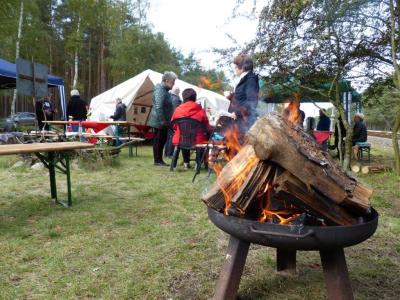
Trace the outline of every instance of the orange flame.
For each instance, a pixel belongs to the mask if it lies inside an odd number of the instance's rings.
[[[225,159],[228,161],[232,160],[232,159],[239,151],[242,147],[242,146],[239,141],[240,136],[240,132],[238,127],[236,124],[229,129],[225,132],[226,146],[228,150],[225,155]]]
[[[283,116],[293,124],[297,124],[302,121],[301,120],[300,105],[300,94],[296,93],[294,93],[293,100],[288,103],[283,112]]]
[[[274,216],[279,219],[279,224],[287,224],[291,221],[299,216],[300,216],[300,214],[289,212],[291,211],[282,210],[278,211],[274,211],[270,209],[271,199],[271,194],[272,184],[271,182],[267,182],[260,199],[261,199],[261,215],[259,219],[258,220],[259,222],[263,222],[270,221],[273,217]],[[283,217],[283,215],[286,216],[290,216],[288,217]],[[265,204],[262,203],[265,201]]]
[[[222,192],[224,196],[225,202],[225,214],[227,214],[227,210],[230,208],[232,199],[239,190],[243,184],[247,177],[253,167],[259,160],[255,154],[247,156],[247,160],[239,161],[230,161],[230,167],[232,171],[231,175],[235,178],[228,187],[224,187],[218,180],[220,177],[217,178],[217,181],[220,186]]]

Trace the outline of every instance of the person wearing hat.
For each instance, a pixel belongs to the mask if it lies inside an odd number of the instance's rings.
[[[49,124],[45,123],[42,122],[45,121],[50,121],[54,120],[54,116],[55,110],[52,103],[51,99],[53,95],[49,93],[49,94],[44,97],[43,99],[36,101],[35,105],[37,121],[38,121],[38,126],[40,130],[49,130],[50,128]]]
[[[357,156],[359,148],[358,143],[363,143],[367,141],[367,129],[365,124],[363,121],[365,116],[361,113],[356,113],[354,117],[354,123],[352,140],[353,158],[357,158]]]
[[[69,120],[78,121],[82,121],[86,119],[87,113],[87,106],[86,102],[82,99],[81,98],[78,90],[74,88],[71,92],[71,98],[67,106],[67,117]],[[72,128],[74,132],[78,131],[79,127],[79,125],[72,125]]]

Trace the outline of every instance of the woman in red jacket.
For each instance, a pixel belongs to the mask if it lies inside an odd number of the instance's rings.
[[[182,91],[182,96],[184,103],[177,107],[172,117],[171,121],[174,122],[173,125],[174,133],[173,137],[172,142],[174,146],[178,145],[180,140],[180,130],[178,125],[174,121],[178,119],[184,118],[188,118],[196,120],[200,122],[204,125],[203,128],[198,128],[196,135],[196,144],[206,143],[208,139],[208,135],[212,130],[210,125],[206,114],[204,110],[200,105],[196,103],[197,95],[194,89],[189,88]],[[184,161],[184,169],[189,167],[190,154],[190,150],[186,149],[182,149],[182,153]],[[199,156],[200,154],[196,155]]]

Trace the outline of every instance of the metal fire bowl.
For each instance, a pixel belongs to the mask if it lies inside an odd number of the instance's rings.
[[[312,226],[290,225],[284,225],[265,223],[240,218],[232,216],[227,216],[211,208],[208,208],[208,215],[212,222],[220,229],[241,240],[266,246],[277,248],[282,248],[294,250],[316,250],[348,247],[362,242],[372,236],[376,230],[378,223],[378,213],[372,208],[370,214],[364,218],[364,223],[347,226]]]

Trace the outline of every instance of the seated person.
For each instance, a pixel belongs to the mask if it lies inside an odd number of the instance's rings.
[[[363,121],[364,119],[364,115],[360,113],[356,113],[354,117],[354,123],[352,140],[353,158],[357,158],[357,156],[359,148],[358,143],[362,143],[367,141],[367,130],[366,126]]]
[[[178,106],[173,114],[171,121],[173,122],[178,119],[183,118],[188,118],[196,120],[204,124],[205,130],[198,130],[196,134],[196,144],[204,143],[208,141],[208,133],[212,131],[210,124],[205,111],[200,105],[196,103],[197,95],[194,89],[189,88],[182,91],[183,104]],[[175,146],[179,144],[180,136],[180,131],[178,126],[175,122],[173,125],[174,134],[172,140],[173,145]],[[182,153],[184,161],[184,167],[185,169],[189,168],[190,150],[186,149],[182,149]],[[201,157],[201,153],[197,153],[197,158]]]

